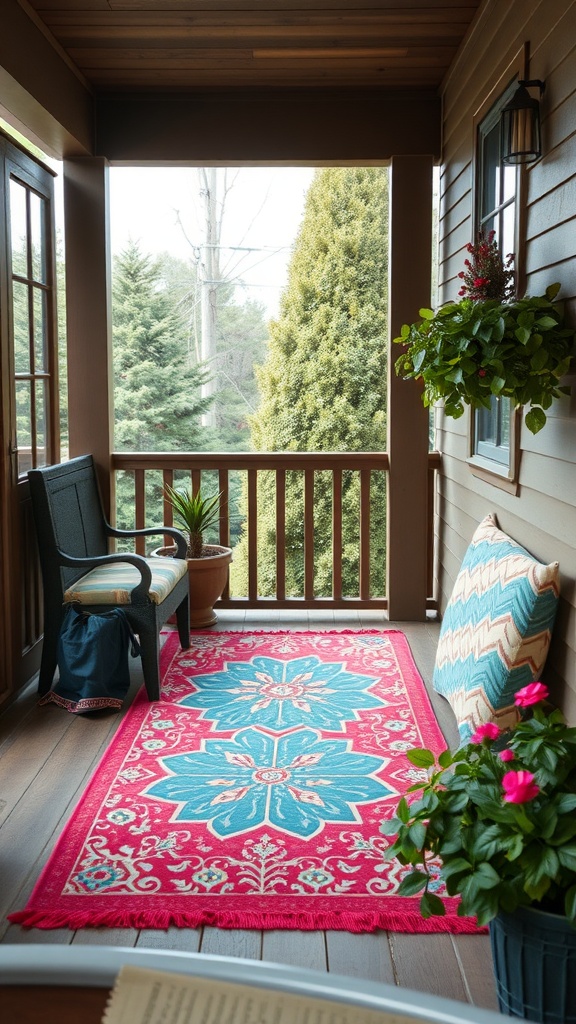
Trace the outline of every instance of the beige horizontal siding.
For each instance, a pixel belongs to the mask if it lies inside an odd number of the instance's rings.
[[[547,81],[541,104],[544,156],[526,169],[525,250],[527,293],[542,295],[549,284],[559,281],[568,321],[576,324],[576,0],[486,0],[451,68],[443,87],[444,147],[439,183],[439,300],[456,299],[466,243],[471,240],[473,219],[473,125],[475,113],[487,102],[497,99],[496,88],[526,41],[531,53],[529,75]],[[436,409],[436,445],[442,453],[442,472],[439,483],[439,566],[438,591],[441,610],[445,607],[464,554],[478,522],[489,512],[495,513],[502,528],[543,562],[559,560],[561,575],[561,601],[546,671],[555,697],[576,724],[576,371],[562,382],[573,384],[573,394],[552,404],[545,428],[535,436],[522,427],[518,494],[513,494],[472,475],[468,462],[469,410],[459,421],[446,418],[442,409]]]

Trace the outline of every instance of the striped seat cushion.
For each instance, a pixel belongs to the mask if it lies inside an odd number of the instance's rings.
[[[136,567],[127,562],[117,562],[95,568],[73,584],[64,594],[64,603],[76,602],[91,605],[119,605],[131,603],[131,591],[140,582],[141,577]],[[187,572],[187,563],[185,559],[165,557],[154,557],[146,559],[152,572],[152,579],[149,596],[153,603],[160,604],[172,590],[176,584]]]
[[[488,515],[479,525],[467,550],[442,622],[433,680],[434,688],[448,699],[456,715],[462,740],[466,742],[480,724],[493,720],[502,728],[510,727],[519,717],[513,698],[518,689],[539,678],[547,656],[559,593],[559,567],[557,562],[546,565],[539,562],[517,543],[499,529],[493,516]]]

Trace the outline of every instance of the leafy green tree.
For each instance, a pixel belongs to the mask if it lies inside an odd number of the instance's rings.
[[[387,170],[380,168],[332,168],[318,171],[308,193],[303,221],[297,238],[278,320],[271,324],[268,356],[258,375],[262,403],[251,423],[254,450],[289,451],[385,451],[386,431],[388,188]],[[303,594],[303,485],[297,474],[288,474],[286,489],[286,533],[287,593],[294,596]],[[315,592],[320,597],[331,591],[332,498],[329,474],[315,475]],[[359,563],[359,474],[345,472],[343,483],[343,582],[345,596],[358,595]],[[272,594],[275,584],[274,479],[263,475],[259,504],[259,590],[263,595]],[[372,575],[374,592],[384,593],[385,559],[385,481],[372,477]],[[244,537],[235,554],[233,583],[236,593],[244,592],[247,575],[247,549]]]

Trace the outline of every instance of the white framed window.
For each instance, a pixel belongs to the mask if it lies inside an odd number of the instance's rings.
[[[518,254],[519,243],[518,218],[520,175],[520,167],[503,164],[501,157],[500,119],[501,111],[516,90],[517,82],[515,77],[476,125],[476,198],[474,216],[475,238],[480,230],[487,236],[492,230],[503,260],[511,253]],[[517,478],[517,416],[508,399],[492,396],[490,409],[475,410],[471,415],[470,464],[472,471],[496,484],[501,479],[510,485]]]

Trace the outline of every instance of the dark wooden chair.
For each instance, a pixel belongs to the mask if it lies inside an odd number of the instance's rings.
[[[57,642],[67,604],[78,602],[84,611],[101,613],[120,606],[140,640],[143,675],[149,701],[158,700],[160,692],[159,661],[159,631],[169,616],[175,613],[181,646],[186,650],[190,645],[189,606],[189,582],[185,557],[187,540],[180,531],[166,526],[128,531],[115,529],[106,521],[92,456],[85,455],[55,466],[32,470],[28,473],[33,511],[36,526],[44,592],[44,641],[39,680],[39,693],[44,695],[51,687],[57,663]],[[109,537],[128,537],[167,534],[176,539],[176,558],[149,558],[129,553],[109,554]]]

